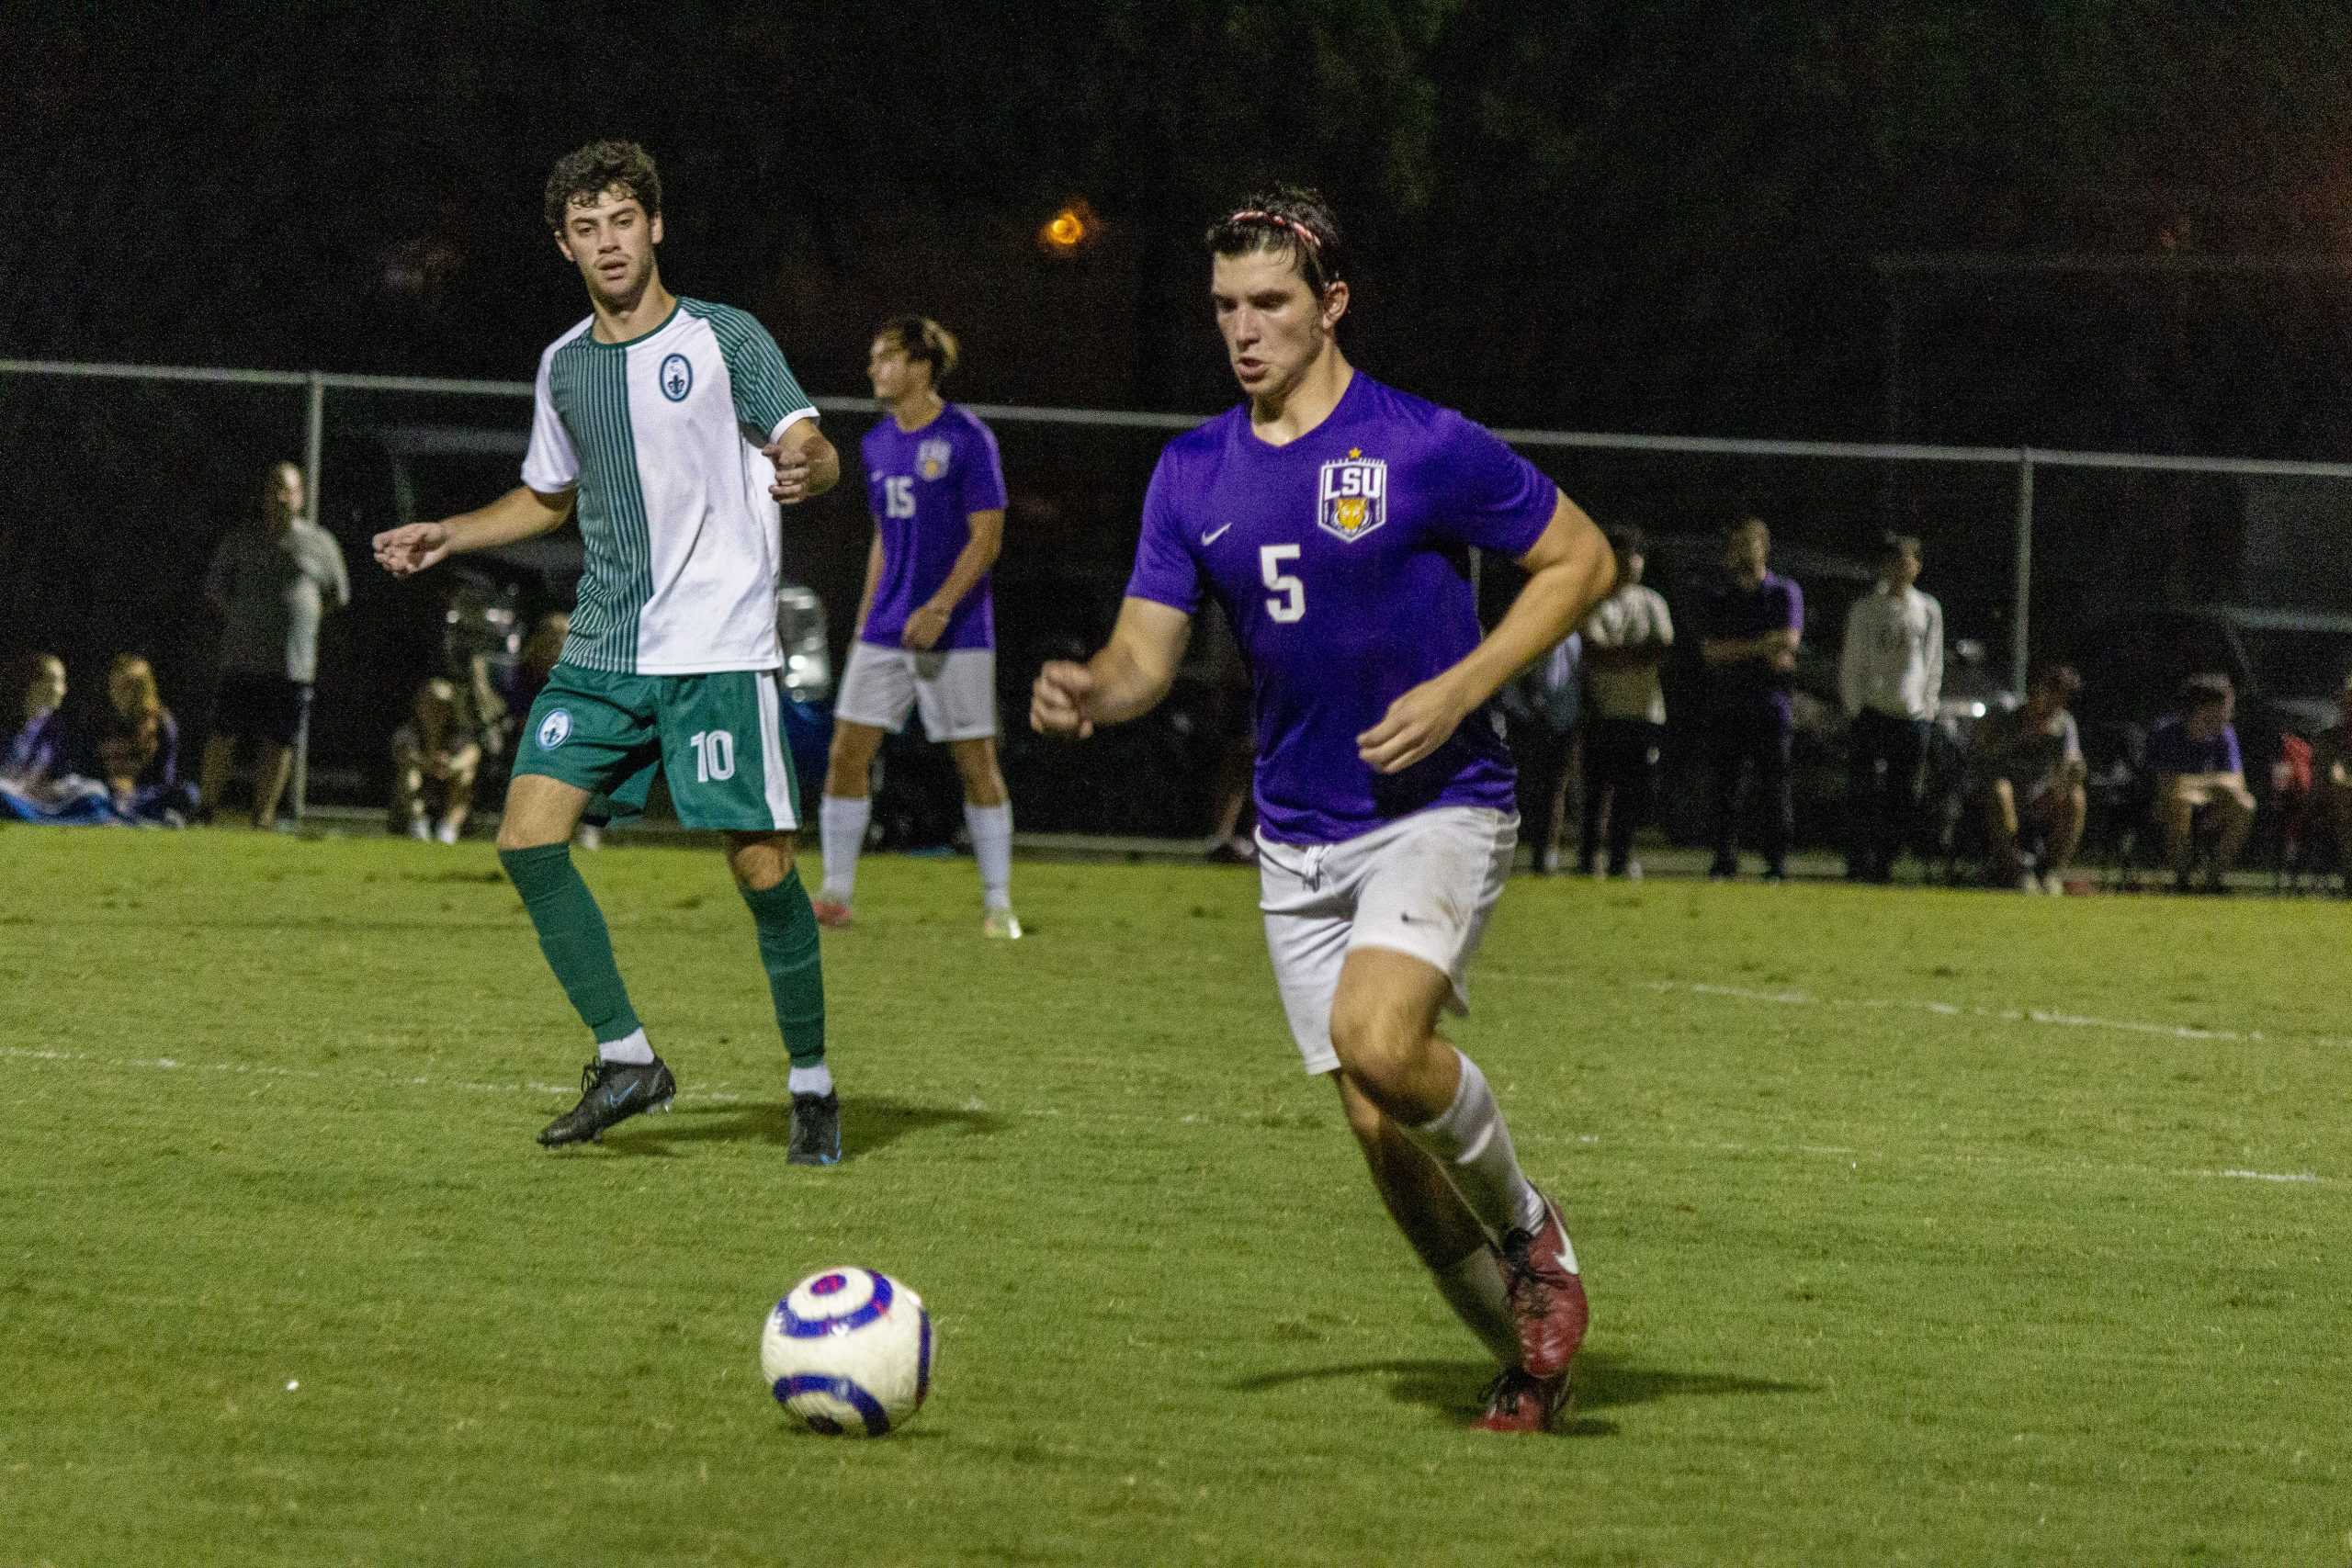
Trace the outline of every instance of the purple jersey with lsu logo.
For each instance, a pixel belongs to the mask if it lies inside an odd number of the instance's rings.
[[[1547,528],[1558,494],[1551,479],[1468,418],[1355,374],[1330,414],[1315,430],[1279,448],[1252,434],[1245,403],[1167,445],[1148,491],[1129,595],[1195,613],[1205,591],[1226,608],[1252,675],[1257,714],[1256,799],[1264,835],[1281,843],[1338,843],[1413,812],[1443,805],[1514,810],[1514,773],[1490,707],[1472,714],[1433,755],[1396,774],[1380,775],[1358,755],[1357,735],[1378,723],[1396,696],[1463,660],[1482,638],[1468,569],[1469,546],[1522,556]]]
[[[870,612],[859,635],[863,641],[898,649],[907,618],[938,590],[970,537],[969,514],[1006,507],[1006,494],[995,438],[978,418],[950,402],[932,421],[913,431],[903,430],[888,415],[864,437],[862,451],[868,481],[869,503],[881,540],[884,562]],[[992,596],[986,574],[956,605],[934,649],[944,650],[993,648]]]

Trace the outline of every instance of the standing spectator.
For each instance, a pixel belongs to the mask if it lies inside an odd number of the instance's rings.
[[[1849,839],[1846,872],[1849,881],[1891,882],[1894,863],[1916,829],[1927,745],[1940,695],[1943,670],[1943,617],[1939,602],[1914,586],[1923,565],[1919,539],[1889,532],[1881,542],[1877,587],[1854,604],[1847,618],[1840,663],[1840,695],[1849,721]]]
[[[1516,796],[1537,874],[1551,874],[1559,869],[1558,842],[1580,708],[1581,637],[1574,631],[1506,685],[1497,699],[1506,719],[1507,740],[1518,771]]]
[[[394,818],[412,838],[455,844],[462,834],[471,806],[482,757],[479,730],[455,682],[438,677],[425,681],[414,694],[411,718],[395,731],[391,744],[394,771]],[[438,824],[429,823],[429,810],[438,807]]]
[[[1972,758],[1973,788],[1984,814],[1986,836],[2000,875],[2025,892],[2064,893],[2063,873],[2081,840],[2087,811],[2086,770],[2078,730],[2068,706],[2082,682],[2071,665],[2045,665],[2032,679],[2026,701],[2017,710],[1991,713],[1974,731]],[[2038,863],[2023,842],[2030,825],[2042,842]]]
[[[347,606],[351,593],[342,551],[331,535],[300,513],[304,503],[303,473],[290,461],[271,466],[257,523],[234,528],[220,544],[204,582],[205,600],[226,619],[213,728],[201,761],[201,813],[216,813],[241,739],[257,744],[253,819],[256,828],[273,828],[311,696],[320,623],[326,609]]]
[[[127,653],[116,657],[109,672],[107,724],[96,747],[98,767],[118,813],[138,821],[180,827],[196,806],[193,791],[177,774],[178,728],[175,717],[162,702],[151,663],[142,657]]]
[[[1707,750],[1711,773],[1713,852],[1708,875],[1716,880],[1737,875],[1737,839],[1747,773],[1752,771],[1766,797],[1765,853],[1768,880],[1782,881],[1793,828],[1791,759],[1793,716],[1792,682],[1803,629],[1803,593],[1794,581],[1769,571],[1770,531],[1763,520],[1749,515],[1725,531],[1725,574],[1706,598],[1702,651],[1708,674]]]
[[[1642,870],[1632,855],[1633,839],[1647,817],[1667,716],[1660,670],[1673,645],[1673,628],[1666,600],[1643,583],[1645,539],[1639,528],[1618,527],[1608,532],[1617,568],[1616,588],[1588,615],[1582,628],[1590,722],[1586,726],[1582,754],[1583,793],[1577,871],[1588,875],[1595,872],[1604,815],[1607,822],[1607,871],[1609,875],[1638,879]]]
[[[2146,765],[2155,778],[2154,808],[2178,892],[2191,891],[2200,818],[2210,812],[2216,830],[2204,884],[2206,892],[2226,892],[2225,877],[2252,826],[2256,804],[2244,779],[2242,751],[2233,725],[2233,690],[2225,675],[2201,673],[2183,682],[2179,713],[2159,723],[2148,737]]]

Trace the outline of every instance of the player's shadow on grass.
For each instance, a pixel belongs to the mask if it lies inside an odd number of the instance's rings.
[[[1572,1416],[1559,1436],[1607,1436],[1618,1431],[1616,1424],[1595,1414],[1607,1409],[1668,1398],[1813,1393],[1814,1385],[1713,1372],[1686,1372],[1633,1364],[1602,1352],[1579,1355],[1575,1365],[1575,1393]],[[1490,1364],[1454,1359],[1424,1359],[1358,1362],[1264,1373],[1235,1381],[1229,1386],[1240,1393],[1264,1392],[1306,1382],[1375,1377],[1389,1379],[1391,1396],[1398,1402],[1426,1406],[1453,1416],[1475,1414],[1475,1397],[1494,1372]]]
[[[680,1106],[670,1113],[637,1117],[607,1133],[601,1145],[611,1152],[638,1156],[669,1156],[677,1152],[675,1145],[707,1142],[758,1141],[784,1150],[790,1141],[792,1112],[789,1099],[773,1102],[709,1106]],[[1005,1119],[988,1111],[903,1101],[883,1097],[846,1099],[842,1112],[843,1163],[851,1163],[909,1136],[949,1131],[964,1136],[989,1135],[1003,1129]]]

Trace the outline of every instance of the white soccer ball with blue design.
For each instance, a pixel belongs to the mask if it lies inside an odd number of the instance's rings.
[[[911,1421],[929,1392],[935,1342],[931,1321],[920,1296],[886,1274],[854,1266],[825,1269],[800,1281],[769,1313],[762,1336],[761,1364],[775,1398],[813,1430],[830,1436],[881,1437]]]

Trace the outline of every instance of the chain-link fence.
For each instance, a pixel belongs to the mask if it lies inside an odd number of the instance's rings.
[[[2216,667],[2293,705],[2306,729],[2352,660],[2352,467],[2000,449],[1704,440],[1512,430],[1503,432],[1603,524],[1639,524],[1651,537],[1650,579],[1679,609],[1692,602],[1727,521],[1753,513],[1773,526],[1776,562],[1807,591],[1809,650],[1799,683],[1835,729],[1835,656],[1847,606],[1870,585],[1875,537],[1891,529],[1924,539],[1927,588],[1944,602],[1954,688],[1998,701],[2033,658],[2069,657],[2138,716],[2179,666]],[[0,361],[0,439],[14,478],[0,518],[0,649],[56,650],[74,671],[74,710],[94,715],[107,659],[125,649],[148,653],[194,742],[208,722],[215,635],[198,588],[220,536],[254,513],[267,465],[288,458],[307,468],[318,518],[340,542],[351,568],[354,604],[327,622],[310,746],[312,796],[354,805],[384,800],[389,736],[417,682],[484,650],[508,658],[538,615],[569,606],[580,563],[571,531],[397,583],[369,564],[368,540],[383,527],[476,506],[514,485],[529,418],[528,384]],[[972,405],[998,434],[1012,496],[1005,552],[995,573],[1007,770],[1028,829],[1183,835],[1207,829],[1214,780],[1247,716],[1247,686],[1218,635],[1204,635],[1163,709],[1083,749],[1041,748],[1018,722],[1037,662],[1099,646],[1114,615],[1132,558],[1139,503],[1159,447],[1193,417]],[[855,480],[786,517],[785,570],[828,605],[836,660],[850,631],[871,528]],[[873,412],[865,400],[820,400],[847,460]],[[1507,600],[1512,572],[1490,562],[1486,600]],[[915,773],[945,763],[913,747],[899,760]]]

